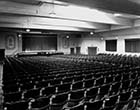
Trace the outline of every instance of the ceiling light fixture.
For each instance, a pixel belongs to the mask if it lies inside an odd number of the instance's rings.
[[[26,32],[30,32],[30,29],[26,29]]]
[[[114,16],[117,17],[122,16],[122,14],[116,13],[114,13]]]
[[[90,32],[90,35],[93,35],[94,33],[95,32]]]
[[[60,1],[58,0],[54,0],[53,4],[54,4],[62,6],[68,6],[69,4],[70,3]],[[44,3],[52,4],[52,0],[36,0],[39,1],[41,5]]]

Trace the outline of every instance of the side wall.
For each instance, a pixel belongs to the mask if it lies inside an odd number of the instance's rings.
[[[70,52],[70,48],[82,47],[81,48],[81,54],[88,54],[88,47],[97,47],[97,53],[101,53],[103,50],[102,46],[103,44],[99,37],[95,37],[95,36],[93,37],[92,35],[88,34],[82,34],[81,37],[77,37],[74,35],[70,35],[69,37],[71,38],[67,39],[66,36],[68,35],[59,35],[58,40],[58,51],[64,52],[65,54],[69,54]]]
[[[17,53],[22,52],[22,35],[20,38],[17,33],[13,32],[0,32],[0,49],[5,49],[5,54],[8,55],[15,55]],[[80,37],[76,35],[72,35],[74,34],[69,35],[69,38],[66,38],[67,34],[59,34],[57,38],[57,50],[66,53],[64,54],[69,54],[70,52],[70,48],[74,48],[79,46],[79,44],[81,37]]]
[[[84,54],[88,54],[88,47],[97,47],[97,53],[105,53],[118,54],[135,55],[140,55],[140,53],[133,53],[125,52],[125,39],[140,39],[140,28],[138,27],[135,28],[121,29],[120,29],[113,31],[104,32],[93,35],[87,34],[82,34],[82,37],[80,38],[74,38],[74,37],[69,39],[70,44],[69,44],[68,48],[64,48],[64,44],[65,44],[63,39],[62,38],[62,37],[66,37],[66,35],[60,36],[59,39],[58,44],[59,44],[58,46],[59,50],[65,53],[70,53],[70,49],[71,47],[75,47],[77,46],[81,47],[81,53]],[[112,52],[106,51],[105,46],[105,40],[110,40],[112,39],[116,39],[117,41],[117,50],[116,52]]]
[[[112,31],[101,33],[100,32],[101,36],[100,39],[102,39],[101,45],[103,45],[99,48],[103,51],[100,53],[108,53],[119,54],[134,55],[140,55],[140,53],[133,53],[125,52],[125,39],[140,39],[140,28],[136,27],[138,28],[133,28],[121,30]],[[117,41],[117,51],[115,52],[107,52],[105,49],[105,40],[109,40],[110,39],[116,39]]]
[[[65,53],[66,54],[70,54],[70,48],[75,48],[79,46],[80,46],[81,38],[82,37],[72,34],[73,35],[60,34],[59,36],[58,34],[58,38],[57,41],[58,39],[57,46],[57,50]],[[69,36],[69,38],[66,37]]]
[[[66,53],[64,54],[69,54],[70,52],[70,48],[82,47],[81,48],[81,54],[88,54],[88,47],[97,47],[97,53],[108,53],[119,54],[123,54],[140,55],[140,53],[126,53],[125,50],[125,39],[136,39],[134,38],[140,39],[140,28],[129,28],[131,29],[126,29],[122,30],[110,31],[102,33],[98,33],[97,35],[83,34],[80,36],[75,35],[73,34],[69,35],[69,38],[67,38],[67,34],[58,34],[57,43],[57,50]],[[5,54],[8,55],[13,55],[19,52],[22,52],[22,37],[18,37],[17,34],[18,33],[10,32],[0,32],[0,47],[1,49],[5,49]],[[110,39],[117,39],[117,52],[107,52],[105,49],[105,40],[109,40]]]
[[[22,38],[17,36],[17,34],[13,32],[0,32],[0,49],[5,49],[5,54],[8,55],[13,55],[17,53],[22,51]]]
[[[97,37],[93,35],[87,34],[83,34],[81,40],[79,44],[81,48],[81,53],[84,54],[88,54],[88,47],[97,47],[97,53],[99,53],[103,51],[102,48],[102,42],[99,37]]]
[[[102,47],[100,47],[103,51],[101,53],[103,52],[104,53],[119,54],[124,54],[131,55],[129,54],[134,55],[139,55],[139,53],[133,53],[125,52],[125,39],[139,39],[139,37],[140,35],[122,35],[124,36],[119,36],[115,37],[114,35],[114,37],[112,36],[104,37],[101,43],[102,43]],[[117,51],[116,52],[106,51],[105,42],[105,40],[111,40],[112,39],[116,39],[117,41]]]

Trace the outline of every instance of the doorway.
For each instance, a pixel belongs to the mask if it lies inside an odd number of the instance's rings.
[[[81,47],[76,47],[76,53],[77,55],[81,54]]]
[[[88,47],[88,55],[96,55],[97,53],[97,47]]]
[[[74,54],[74,48],[70,48],[70,54]]]

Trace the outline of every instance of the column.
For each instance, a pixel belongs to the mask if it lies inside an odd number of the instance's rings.
[[[3,88],[2,90],[3,84],[3,65],[4,65],[3,61],[0,61],[0,110],[4,109],[3,108],[3,103],[4,101],[3,98],[4,100],[3,95]]]
[[[3,110],[3,104],[4,100],[3,93],[3,69],[5,56],[5,49],[0,49],[0,110]]]

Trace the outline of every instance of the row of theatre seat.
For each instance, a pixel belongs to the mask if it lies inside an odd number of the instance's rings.
[[[130,56],[132,55],[127,56],[129,55],[115,54],[116,55],[112,54],[101,53],[95,56],[80,55],[75,56],[77,55],[66,55],[62,57],[64,58],[68,58],[72,60],[76,60],[78,59],[80,61],[88,61],[88,62],[92,61],[96,61],[110,63],[114,63],[118,65],[122,64],[125,65],[140,65],[140,57],[135,55],[136,56]]]
[[[24,98],[33,98],[39,96],[40,94],[47,95],[51,94],[52,93],[58,93],[70,91],[79,89],[86,88],[95,87],[100,88],[104,90],[107,89],[107,90],[111,89],[114,92],[118,93],[118,91],[127,91],[130,89],[132,89],[139,88],[140,86],[139,76],[136,74],[122,75],[110,76],[96,78],[91,76],[93,75],[91,74],[85,77],[88,78],[89,79],[84,79],[86,78],[82,76],[73,77],[69,77],[62,79],[55,79],[47,81],[44,81],[36,83],[36,85],[31,83],[24,84],[24,88],[16,86],[12,85],[5,87],[4,88],[4,93],[5,91],[4,97],[5,95],[5,101],[8,102],[13,101],[17,101]],[[9,92],[10,91],[12,92]]]
[[[6,103],[5,108],[5,109],[12,110],[20,109],[21,110],[26,110],[28,109],[33,110],[37,109],[38,110],[80,110],[81,106],[82,104],[83,110],[112,110],[114,109],[117,110],[121,110],[125,107],[129,107],[130,110],[134,109],[135,106],[136,108],[136,102],[139,101],[140,97],[140,89],[136,89],[132,91],[124,92],[117,94],[109,96],[106,94],[107,95],[103,97],[104,93],[97,94],[93,94],[97,89],[97,87],[95,91],[95,88],[88,88],[87,90],[83,89],[81,89],[74,91],[67,92],[45,96],[34,99],[26,100],[22,100],[17,102],[11,103]],[[87,106],[86,109],[85,108],[85,106]]]
[[[42,110],[90,110],[94,108],[96,110],[113,110],[113,108],[116,110],[120,110],[125,107],[131,108],[136,108],[137,103],[139,102],[140,90],[140,83],[139,78],[140,67],[135,65],[115,65],[111,63],[108,63],[96,60],[89,60],[92,56],[81,56],[59,55],[60,56],[42,57],[37,57],[16,58],[10,57],[6,59],[3,85],[4,97],[4,110],[14,110],[19,109],[24,110],[28,109],[35,110],[33,109]],[[11,77],[7,75],[13,75]],[[101,55],[98,56],[101,58]],[[87,57],[88,60],[85,60]],[[82,58],[82,60],[78,60]]]
[[[97,87],[103,87],[103,85],[107,85],[105,87],[113,88],[117,90],[117,89],[121,88],[121,91],[127,91],[128,89],[132,89],[139,88],[140,84],[139,79],[139,77],[134,79],[123,80],[119,79],[122,77],[118,77],[118,76],[114,79],[119,81],[121,82],[113,81],[113,78],[109,76],[110,77],[106,77],[106,79],[102,78],[95,79],[93,78],[90,79],[77,81],[73,82],[73,79],[71,78],[66,78],[67,82],[64,83],[64,82],[60,84],[57,83],[61,82],[59,80],[56,80],[55,85],[49,85],[51,84],[47,82],[49,81],[41,82],[37,88],[35,84],[31,89],[31,86],[26,85],[26,90],[22,91],[18,90],[19,89],[18,88],[13,88],[12,86],[8,87],[8,91],[11,87],[11,90],[15,91],[15,92],[6,93],[5,91],[5,102],[6,100],[6,99],[9,100],[14,100],[13,98],[9,99],[9,98],[6,98],[6,97],[15,96],[18,94],[20,94],[20,97],[24,95],[30,97],[26,94],[30,94],[36,92],[34,93],[38,94],[37,96],[43,92],[43,94],[46,94],[46,91],[49,91],[50,89],[54,91],[53,94],[56,90],[56,92],[66,92],[71,90],[75,90],[84,88]],[[71,82],[68,82],[68,80],[70,81],[71,79]],[[58,81],[59,81],[60,82],[56,82]],[[16,90],[17,89],[17,91],[14,90]],[[107,79],[108,78],[110,79]],[[30,89],[27,89],[28,88]],[[44,89],[45,88],[47,89]]]
[[[96,67],[96,65],[92,64],[92,66],[94,67],[90,68],[91,64],[87,65],[89,64],[85,65],[88,67],[82,67],[82,69],[81,70],[81,66],[73,65],[78,67],[75,70],[75,67],[69,68],[65,67],[61,68],[60,66],[57,70],[56,68],[54,69],[50,67],[48,69],[48,63],[46,66],[46,63],[41,64],[40,62],[37,62],[33,65],[38,65],[36,66],[40,68],[32,68],[37,71],[30,71],[26,70],[26,67],[22,68],[27,71],[25,71],[21,72],[21,70],[17,72],[12,73],[11,69],[10,71],[6,73],[5,71],[4,78],[4,82],[3,82],[5,86],[4,89],[6,93],[9,92],[17,92],[12,90],[11,88],[15,88],[13,89],[18,90],[18,89],[20,86],[22,90],[26,89],[26,84],[31,86],[31,88],[35,86],[33,85],[37,85],[41,86],[44,82],[45,86],[48,82],[49,83],[52,85],[59,83],[68,82],[69,80],[74,79],[76,81],[90,78],[94,76],[95,78],[99,78],[104,73],[100,73],[103,71],[107,71],[111,69],[115,69],[118,67],[113,67],[109,68],[101,66],[100,67]],[[14,65],[17,71],[18,66],[21,65],[19,66],[23,67],[23,65],[18,64],[17,68],[15,63],[11,66],[13,67]],[[28,68],[29,66],[30,65],[25,64]],[[55,66],[59,65],[54,63]],[[43,67],[43,71],[39,71],[42,69]],[[28,85],[27,89],[30,88]],[[43,83],[40,85],[38,84]],[[5,70],[7,70],[6,68]],[[55,78],[55,82],[54,80]],[[63,78],[63,82],[62,81]],[[8,89],[9,87],[9,91]]]

